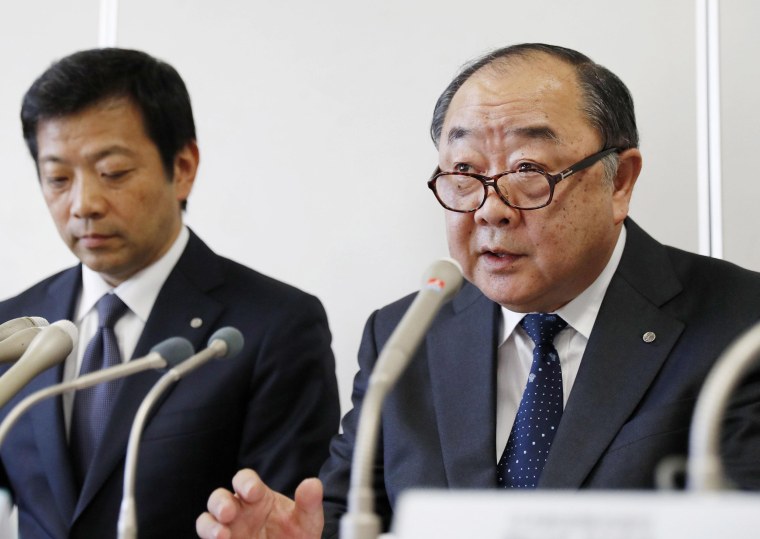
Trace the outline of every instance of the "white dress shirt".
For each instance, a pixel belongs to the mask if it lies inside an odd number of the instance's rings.
[[[116,323],[114,328],[122,360],[126,362],[131,358],[143,329],[157,297],[163,285],[182,254],[189,239],[189,231],[183,226],[178,236],[168,251],[158,261],[143,269],[113,289],[99,274],[82,264],[82,287],[74,320],[79,330],[78,342],[64,363],[63,381],[73,380],[80,371],[86,347],[98,329],[98,315],[95,305],[104,294],[114,292],[129,308]],[[69,432],[75,392],[70,392],[63,395],[63,409],[67,434]]]
[[[532,364],[534,343],[519,324],[526,313],[516,313],[502,307],[502,330],[497,361],[496,460],[498,462],[508,441]],[[626,230],[623,226],[610,260],[595,281],[577,297],[555,312],[569,324],[555,337],[554,344],[560,358],[563,381],[563,398],[565,406],[576,378],[585,349],[606,291],[622,257],[626,238]]]

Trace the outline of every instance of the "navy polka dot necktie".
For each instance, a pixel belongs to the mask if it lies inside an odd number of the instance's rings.
[[[70,441],[75,473],[81,487],[110,415],[119,385],[119,381],[115,380],[78,391],[74,399],[71,424]],[[103,296],[96,305],[98,313],[98,329],[85,350],[79,376],[105,368],[120,364],[121,358],[114,329],[115,323],[126,313],[127,307],[117,295],[109,293]]]
[[[563,412],[563,395],[561,367],[558,354],[553,342],[554,338],[568,324],[556,314],[546,314],[540,313],[525,315],[520,324],[534,342],[533,359],[530,372],[511,433],[502,456],[497,465],[497,481],[500,488],[535,488],[547,458],[552,442]]]

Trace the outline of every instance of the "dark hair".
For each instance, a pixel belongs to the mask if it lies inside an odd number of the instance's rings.
[[[528,43],[515,45],[495,50],[465,65],[440,96],[435,106],[431,126],[431,136],[437,148],[446,114],[454,95],[469,78],[481,69],[498,61],[516,57],[524,58],[536,53],[544,53],[563,61],[575,67],[580,88],[584,96],[583,109],[591,125],[598,130],[602,138],[604,148],[616,147],[622,150],[638,146],[638,134],[635,118],[633,101],[629,91],[623,82],[613,73],[579,52],[563,47],[538,43]]]
[[[24,137],[28,148],[36,163],[38,157],[37,128],[40,121],[76,113],[90,106],[111,98],[128,98],[137,106],[141,113],[147,134],[157,147],[167,175],[171,180],[175,155],[187,144],[196,139],[195,127],[189,95],[181,77],[172,66],[140,51],[114,48],[104,48],[81,51],[68,56],[54,63],[33,83],[23,98],[21,116]]]

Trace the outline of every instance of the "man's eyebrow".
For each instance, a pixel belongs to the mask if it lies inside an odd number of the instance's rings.
[[[113,145],[99,150],[87,156],[88,161],[96,162],[111,155],[119,155],[132,156],[136,153],[128,147],[118,145]],[[65,163],[68,161],[54,154],[49,155],[43,155],[39,156],[38,161],[40,164],[45,163],[52,163],[56,164]]]
[[[557,143],[561,142],[555,131],[551,127],[544,125],[539,125],[537,126],[532,126],[511,128],[507,129],[505,133],[508,137],[510,136],[521,137],[530,139],[545,140],[551,141]]]
[[[448,143],[450,144],[457,140],[464,138],[469,135],[472,131],[468,129],[460,127],[454,127],[449,130],[447,138],[448,138]]]
[[[53,155],[43,155],[38,157],[38,161],[40,164],[45,163],[51,163],[56,164],[63,163],[66,161],[61,158],[57,156]]]
[[[535,126],[519,127],[506,129],[504,134],[508,137],[518,137],[537,140],[547,140],[555,143],[559,143],[560,139],[554,130],[550,127],[546,125],[539,125]],[[472,130],[464,127],[452,127],[449,131],[447,136],[449,144],[466,137],[472,133]]]
[[[94,161],[97,161],[111,155],[122,155],[131,156],[136,155],[134,151],[127,147],[119,145],[112,145],[96,152],[90,155],[89,158]]]

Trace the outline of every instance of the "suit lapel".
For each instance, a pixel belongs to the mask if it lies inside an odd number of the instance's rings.
[[[498,306],[486,298],[473,285],[467,284],[447,309],[441,313],[438,323],[434,324],[426,340],[433,398],[447,483],[450,488],[489,488],[495,485],[495,353],[497,334]]]
[[[221,270],[217,258],[193,233],[185,251],[163,286],[144,328],[133,355],[133,359],[145,356],[154,345],[170,337],[181,336],[190,340],[196,350],[206,347],[206,341],[223,310],[223,305],[208,296],[205,292],[222,282]],[[124,379],[117,395],[113,413],[104,433],[104,441],[97,450],[77,504],[74,519],[78,516],[96,494],[105,481],[116,471],[121,472],[129,435],[135,414],[144,397],[163,373],[156,371],[147,371]],[[202,325],[196,328],[190,324],[193,319],[202,320]],[[160,408],[162,401],[153,406],[153,414]],[[164,397],[171,393],[171,388]]]
[[[681,287],[673,272],[663,247],[645,234],[631,221],[627,221],[628,238],[623,257],[607,291],[589,340],[577,378],[567,403],[563,417],[539,483],[539,487],[562,488],[580,488],[620,429],[630,417],[649,388],[684,328],[683,323],[663,313],[659,307],[680,292]],[[656,338],[647,343],[642,336],[651,331]]]
[[[622,426],[632,414],[657,374],[683,329],[682,323],[667,316],[645,301],[620,279],[614,279],[609,288],[592,333],[548,459],[539,482],[540,487],[580,487]],[[642,337],[648,331],[654,332],[657,339],[647,344]]]
[[[30,409],[29,414],[33,425],[35,440],[43,469],[53,494],[51,497],[58,509],[62,517],[62,521],[68,523],[70,517],[74,510],[77,494],[77,488],[75,480],[64,426],[62,402],[60,397],[46,399]],[[51,386],[60,382],[63,368],[59,366],[48,370],[37,377],[28,386],[29,393]]]
[[[63,518],[63,522],[67,522],[73,512],[77,495],[77,489],[70,458],[69,448],[65,431],[61,396],[53,399],[47,399],[31,408],[28,413],[33,425],[35,438],[42,465],[53,493],[52,497]],[[45,304],[40,306],[42,311],[38,314],[45,316],[50,323],[62,319],[72,319],[81,284],[81,272],[78,266],[63,273],[61,277],[51,285]],[[63,363],[45,371],[35,378],[23,392],[28,394],[60,382],[62,378]]]

